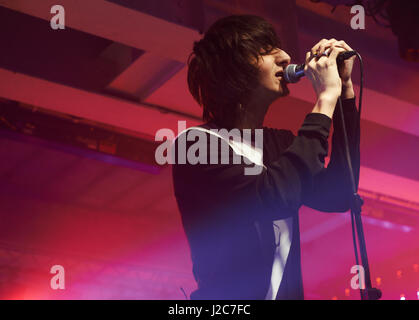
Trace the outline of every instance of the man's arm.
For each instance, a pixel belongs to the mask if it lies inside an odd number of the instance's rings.
[[[334,111],[333,120],[334,131],[332,138],[332,148],[330,161],[327,168],[323,169],[319,174],[314,177],[312,186],[307,186],[303,199],[303,204],[316,210],[328,212],[345,212],[350,210],[352,195],[351,181],[346,161],[344,135],[341,120],[340,108],[337,106]],[[349,99],[342,99],[342,106],[348,138],[352,166],[354,173],[356,186],[358,186],[360,165],[360,131],[359,114],[355,104],[355,96]],[[351,96],[350,89],[347,96]]]
[[[342,82],[342,87],[341,98],[342,100],[347,99],[351,99],[355,97],[355,95],[352,82],[351,79],[347,80]]]
[[[173,173],[175,192],[179,202],[185,206],[196,206],[196,210],[202,211],[202,204],[197,201],[204,193],[209,198],[213,202],[205,205],[228,209],[230,215],[236,213],[243,216],[247,212],[260,215],[249,218],[256,219],[264,215],[269,219],[275,220],[288,217],[296,213],[301,204],[303,185],[313,184],[312,180],[324,167],[324,159],[328,151],[328,138],[332,119],[322,113],[311,113],[306,116],[302,126],[291,144],[283,154],[264,168],[259,175],[244,175],[245,164],[232,164],[232,157],[229,164],[204,164],[190,165],[174,164]]]

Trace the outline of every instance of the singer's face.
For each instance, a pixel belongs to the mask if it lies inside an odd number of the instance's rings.
[[[286,83],[283,77],[283,72],[285,68],[290,62],[291,58],[284,50],[279,49],[275,49],[268,54],[261,55],[258,63],[259,73],[259,87],[257,90],[262,94],[266,94],[270,95],[274,99],[279,97],[288,95],[289,91]]]

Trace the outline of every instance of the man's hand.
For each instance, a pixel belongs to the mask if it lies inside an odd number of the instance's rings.
[[[342,83],[342,90],[341,95],[342,99],[354,98],[354,92],[351,77],[353,66],[354,61],[356,56],[350,58],[343,61],[343,63],[338,66],[338,70]],[[311,52],[313,55],[317,54],[318,56],[324,53],[325,50],[329,49],[332,45],[339,48],[345,49],[345,51],[352,51],[353,49],[347,44],[343,41],[338,41],[335,39],[323,39],[316,44],[311,50]]]
[[[341,95],[342,99],[347,99],[355,97],[354,93],[351,77],[354,61],[356,57],[356,56],[351,57],[351,58],[344,60],[342,64],[338,65],[338,69],[340,77],[342,80],[342,91]],[[341,46],[348,51],[352,51],[353,49],[343,41],[338,41],[337,40],[336,45]]]
[[[316,44],[310,51],[306,53],[306,58],[304,71],[306,75],[311,82],[318,98],[326,96],[331,101],[336,99],[341,95],[342,85],[342,81],[339,74],[336,61],[337,56],[341,53],[346,51],[344,48],[338,47],[329,41],[323,40]],[[329,54],[323,54],[323,52],[329,48]],[[322,45],[324,42],[325,46]]]

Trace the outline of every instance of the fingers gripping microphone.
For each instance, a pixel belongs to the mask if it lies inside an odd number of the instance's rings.
[[[295,83],[299,81],[303,76],[305,76],[304,70],[305,64],[290,64],[285,68],[284,73],[284,80],[289,83]],[[356,53],[355,51],[345,51],[347,52],[343,52],[338,55],[336,60],[338,64],[342,63],[345,60],[357,54]]]

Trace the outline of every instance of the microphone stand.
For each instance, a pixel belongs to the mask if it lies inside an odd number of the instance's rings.
[[[345,150],[347,163],[351,181],[352,193],[351,216],[353,237],[356,262],[358,266],[358,251],[354,226],[355,224],[358,237],[359,249],[360,252],[362,265],[364,269],[364,278],[365,287],[363,286],[362,279],[363,277],[360,277],[360,292],[361,300],[379,300],[382,294],[380,290],[372,287],[371,278],[366,247],[361,215],[361,207],[364,202],[357,192],[358,187],[355,182],[353,170],[350,155],[348,139],[345,124],[341,98],[339,97],[338,101],[339,105],[344,138],[345,142]],[[360,58],[361,64],[361,85],[359,109],[359,118],[361,111],[362,92],[363,82],[362,61]]]

